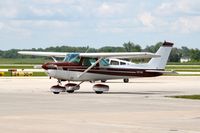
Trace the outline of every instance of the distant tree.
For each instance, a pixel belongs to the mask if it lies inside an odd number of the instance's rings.
[[[141,46],[132,42],[129,41],[128,43],[124,43],[123,46],[119,47],[110,46],[102,47],[98,49],[92,48],[87,47],[89,46],[83,47],[76,47],[64,45],[62,46],[50,47],[43,49],[45,48],[40,48],[24,49],[22,50],[40,51],[44,51],[63,52],[139,52],[143,51],[155,53],[159,48],[162,44],[162,42],[158,42],[157,44],[149,46],[142,50]],[[184,46],[179,49],[177,48],[173,48],[169,58],[170,63],[171,62],[179,62],[181,57],[190,57],[192,61],[200,61],[200,50],[198,49],[189,49],[189,48]],[[0,50],[0,58],[40,58],[44,59],[48,57],[42,57],[32,56],[22,55],[18,54],[19,49],[12,49],[10,50],[4,50],[6,51]],[[131,60],[135,62],[148,61],[147,59],[141,59],[137,60]]]
[[[140,45],[135,44],[129,41],[128,43],[124,43],[123,46],[125,48],[126,52],[141,52],[141,50],[142,50]]]
[[[1,49],[0,52],[0,58],[2,58],[3,51]]]
[[[192,61],[200,61],[200,50],[198,49],[191,49],[190,53],[190,57]]]
[[[144,49],[144,51],[149,52],[156,53],[157,51],[163,43],[162,42],[158,42],[158,43],[154,45],[148,46]]]
[[[183,58],[189,58],[190,56],[190,49],[184,46],[182,47],[181,48],[181,53]]]
[[[97,50],[100,52],[125,52],[125,49],[122,47],[117,47],[105,46],[107,47],[103,47]]]
[[[172,49],[169,59],[170,62],[180,62],[181,56],[182,58],[181,50],[177,48],[172,48]]]

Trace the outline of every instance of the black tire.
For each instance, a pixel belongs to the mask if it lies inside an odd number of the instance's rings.
[[[74,90],[67,90],[68,93],[74,93]]]
[[[96,94],[102,94],[104,92],[102,91],[95,91]]]
[[[102,83],[103,81],[103,83],[107,81],[105,80],[101,80]]]
[[[124,83],[128,83],[129,81],[129,79],[125,78],[127,79],[123,79]]]
[[[53,92],[53,94],[59,94],[61,92]]]

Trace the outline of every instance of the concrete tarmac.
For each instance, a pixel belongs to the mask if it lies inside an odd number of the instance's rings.
[[[200,94],[200,77],[182,77],[180,76],[174,77],[161,76],[163,77],[131,79],[129,83],[123,83],[122,80],[112,80],[105,83],[110,86],[110,90],[108,93],[100,94],[95,94],[92,89],[93,83],[86,82],[81,85],[81,89],[72,94],[64,93],[57,95],[52,94],[49,90],[51,86],[56,84],[56,80],[52,79],[38,77],[14,78],[0,78],[0,132],[3,133],[80,133],[200,133],[200,101],[196,100],[177,99],[166,97],[165,96],[177,95]]]

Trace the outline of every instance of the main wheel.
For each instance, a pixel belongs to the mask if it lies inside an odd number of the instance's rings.
[[[102,91],[95,91],[96,94],[102,94],[104,92]]]
[[[101,94],[106,91],[109,91],[109,86],[107,85],[101,84],[97,84],[93,86],[93,90],[94,90],[96,94]]]
[[[128,83],[129,81],[129,79],[125,78],[127,79],[123,79],[124,83]]]
[[[53,92],[53,94],[59,94],[61,92]]]
[[[101,80],[101,82],[106,82],[106,80]]]
[[[67,90],[68,93],[74,93],[74,90]]]

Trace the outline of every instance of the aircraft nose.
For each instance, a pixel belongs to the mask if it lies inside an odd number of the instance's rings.
[[[48,69],[47,64],[43,64],[42,67],[43,69],[47,70]]]
[[[42,67],[42,68],[46,70],[51,69],[57,69],[57,65],[56,65],[52,63],[45,63],[47,64],[43,64]]]

